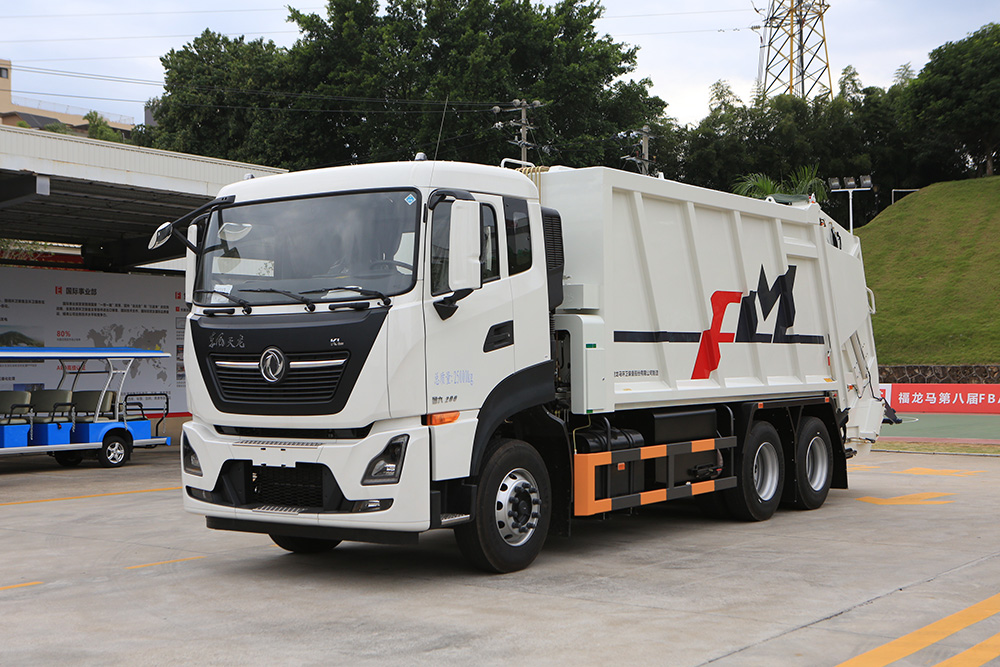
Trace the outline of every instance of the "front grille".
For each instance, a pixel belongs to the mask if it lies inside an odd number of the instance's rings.
[[[285,467],[252,466],[250,485],[247,495],[247,502],[283,507],[304,508],[319,508],[323,506],[323,478],[321,466],[315,465],[302,465],[291,468]]]
[[[215,425],[215,429],[220,434],[245,438],[257,438],[317,440],[357,440],[366,438],[374,425],[370,424],[364,427],[355,428],[323,429],[273,428]]]
[[[289,367],[284,378],[279,382],[273,384],[266,381],[257,365],[260,357],[256,355],[211,355],[210,367],[222,399],[232,403],[255,404],[324,404],[332,401],[348,361],[349,353],[343,352],[335,355],[297,354],[287,354]],[[343,362],[338,365],[312,366],[307,363],[299,365],[295,362]]]

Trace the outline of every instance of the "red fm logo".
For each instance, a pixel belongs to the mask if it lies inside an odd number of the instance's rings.
[[[711,295],[712,317],[710,328],[700,333],[699,348],[691,379],[707,379],[713,371],[717,369],[721,360],[721,344],[737,342],[757,343],[824,344],[824,336],[793,334],[788,333],[795,320],[795,306],[793,292],[796,267],[790,265],[786,273],[780,276],[769,287],[763,267],[760,272],[757,290],[746,293],[732,291],[716,291]],[[721,331],[727,308],[737,303],[741,304],[735,333]],[[757,313],[757,303],[765,320],[777,305],[777,314],[773,334],[758,333],[759,319]]]

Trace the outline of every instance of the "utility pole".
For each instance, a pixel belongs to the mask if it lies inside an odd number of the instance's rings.
[[[640,139],[640,145],[642,156],[641,158],[629,155],[622,156],[623,160],[636,163],[640,172],[644,175],[649,175],[649,167],[651,161],[649,157],[649,140],[655,136],[650,133],[651,129],[649,125],[644,125],[642,129],[632,132],[631,136],[639,135]]]
[[[509,141],[509,143],[520,146],[521,152],[521,162],[527,163],[527,152],[529,147],[536,148],[536,145],[528,142],[528,131],[536,128],[528,122],[527,112],[529,108],[538,108],[544,105],[538,100],[529,103],[526,99],[514,99],[512,102],[512,107],[503,109],[496,105],[492,109],[495,114],[499,114],[502,111],[508,112],[515,111],[520,111],[520,120],[512,120],[505,123],[501,121],[495,124],[496,129],[502,129],[504,125],[508,125],[519,128],[520,139]]]

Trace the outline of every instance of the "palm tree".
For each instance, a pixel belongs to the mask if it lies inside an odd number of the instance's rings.
[[[777,182],[766,175],[762,173],[753,173],[742,176],[734,183],[733,190],[736,194],[762,199],[781,192],[783,187],[781,183]]]
[[[779,182],[762,173],[754,173],[741,176],[734,182],[733,191],[737,194],[745,196],[763,199],[776,194],[808,196],[814,194],[817,201],[823,201],[827,199],[827,191],[824,183],[818,176],[818,165],[796,167],[785,181]]]

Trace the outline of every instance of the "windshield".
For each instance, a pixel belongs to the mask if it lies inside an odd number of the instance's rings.
[[[411,290],[415,281],[416,243],[420,207],[417,191],[404,190],[355,193],[270,201],[216,209],[207,223],[200,257],[195,302],[205,306],[245,301],[253,305],[296,302],[301,294],[313,301],[353,299],[366,292],[391,296]]]

